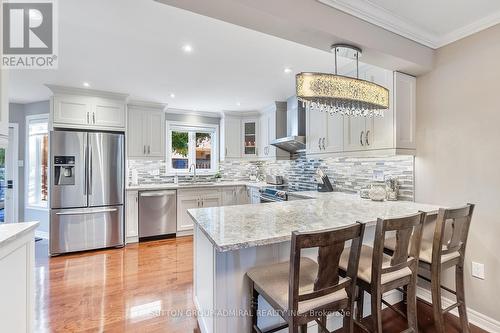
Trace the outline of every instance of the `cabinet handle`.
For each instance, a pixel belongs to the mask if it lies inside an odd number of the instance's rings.
[[[90,122],[90,116],[88,110],[87,112],[87,124],[91,123]]]
[[[364,131],[361,131],[360,138],[360,142],[361,146],[364,146],[363,137]]]
[[[318,145],[319,149],[321,150],[322,149],[321,144],[321,138],[319,138]]]
[[[96,123],[95,118],[95,112],[93,112],[93,124],[95,124]]]
[[[203,208],[204,204],[204,199],[202,199],[201,201],[201,205]]]
[[[150,154],[150,146],[148,144],[148,154]]]
[[[325,145],[325,139],[323,136],[322,142],[322,146],[323,150],[326,150]]]
[[[225,156],[227,156],[227,150],[228,150],[226,146],[225,151]]]
[[[144,145],[143,148],[143,153],[145,156],[146,152],[146,145]]]
[[[365,141],[367,146],[368,146],[370,145],[369,140],[369,136],[370,130],[367,130],[365,137]]]

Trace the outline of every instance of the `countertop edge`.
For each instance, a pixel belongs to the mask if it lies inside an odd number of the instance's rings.
[[[14,232],[6,238],[0,240],[0,247],[2,247],[10,243],[23,236],[32,231],[37,227],[38,227],[40,223],[38,222],[20,222],[18,223],[12,223],[10,224],[15,224],[17,226],[21,226],[21,229]],[[0,228],[1,228],[7,225],[1,225]]]
[[[206,185],[201,185],[197,186],[195,185],[184,186],[177,184],[172,183],[153,185],[126,186],[125,191],[141,191],[171,189],[179,190],[180,189],[184,190],[185,189],[216,188],[224,187],[239,186],[255,187],[258,188],[266,186],[267,184],[263,182],[239,181],[235,181],[231,182],[214,182],[214,184]]]

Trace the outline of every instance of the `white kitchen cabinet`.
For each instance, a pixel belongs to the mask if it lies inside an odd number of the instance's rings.
[[[397,72],[394,72],[394,104],[395,141],[396,147],[402,149],[416,149],[416,78],[412,76]]]
[[[193,229],[193,223],[192,219],[187,212],[188,209],[196,208],[200,208],[200,202],[198,194],[189,194],[183,195],[178,193],[181,191],[178,191],[177,200],[177,233],[182,232],[189,231]]]
[[[226,116],[221,119],[221,129],[223,133],[221,133],[221,160],[224,160],[225,158],[232,159],[237,159],[241,158],[242,154],[241,138],[242,134],[241,129],[241,118],[239,117]]]
[[[377,83],[389,89],[390,95],[390,108],[384,111],[384,116],[364,117],[354,117],[337,115],[333,116],[317,111],[308,111],[307,120],[307,155],[317,155],[330,154],[334,156],[370,156],[398,154],[415,154],[416,84],[416,78],[405,74],[390,71],[373,66],[366,65],[360,71],[360,78]]]
[[[248,118],[246,117],[242,119],[241,131],[242,131],[241,141],[242,149],[242,157],[249,158],[257,157],[259,152],[258,147],[260,138],[259,137],[259,117],[252,117]]]
[[[131,102],[128,106],[127,150],[129,158],[142,159],[163,159],[165,156],[165,143],[166,139],[165,124],[165,115],[164,110],[167,105],[154,103],[138,102]]]
[[[124,131],[126,126],[126,103],[127,95],[93,90],[48,85],[54,94],[51,98],[51,106],[50,111],[52,127],[73,128],[80,129],[103,130]]]
[[[221,191],[222,202],[222,206],[227,206],[236,205],[238,204],[237,187],[223,187]]]
[[[177,191],[177,232],[183,234],[188,234],[185,232],[190,232],[193,228],[193,223],[192,219],[187,212],[188,209],[197,208],[204,208],[221,206],[221,193],[219,188],[209,189],[201,189],[182,189]]]
[[[262,110],[259,119],[259,132],[260,134],[258,140],[259,144],[258,155],[260,159],[267,159],[271,160],[278,159],[290,159],[290,153],[271,145],[271,142],[278,138],[285,137],[287,133],[286,123],[287,111],[287,102],[274,102],[273,104]]]
[[[0,147],[6,148],[8,145],[8,135],[9,113],[9,106],[8,83],[8,76],[9,72],[5,69],[1,69],[0,72]]]
[[[126,243],[134,243],[138,242],[139,231],[138,228],[138,191],[127,191],[126,194],[126,203],[125,201],[126,208],[125,223],[125,227]]]
[[[259,188],[255,187],[247,187],[248,195],[250,204],[256,204],[260,203],[260,193]]]
[[[318,110],[307,110],[306,137],[306,149],[308,154],[317,154],[334,153],[343,151],[344,143],[344,131],[343,116],[337,114],[331,115],[326,112],[322,112]]]
[[[246,186],[239,186],[235,188],[237,189],[236,190],[237,204],[240,205],[246,204],[250,203],[250,202]]]

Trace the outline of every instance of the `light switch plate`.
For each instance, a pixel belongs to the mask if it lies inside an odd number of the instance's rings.
[[[485,273],[484,264],[475,262],[472,262],[472,276],[483,280],[485,279]]]

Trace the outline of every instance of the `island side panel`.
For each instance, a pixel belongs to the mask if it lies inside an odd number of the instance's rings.
[[[214,324],[212,313],[215,308],[214,304],[215,278],[215,249],[213,245],[206,236],[195,223],[194,230],[194,246],[193,251],[194,257],[193,264],[194,301],[198,314],[198,322],[202,333],[215,333]]]

